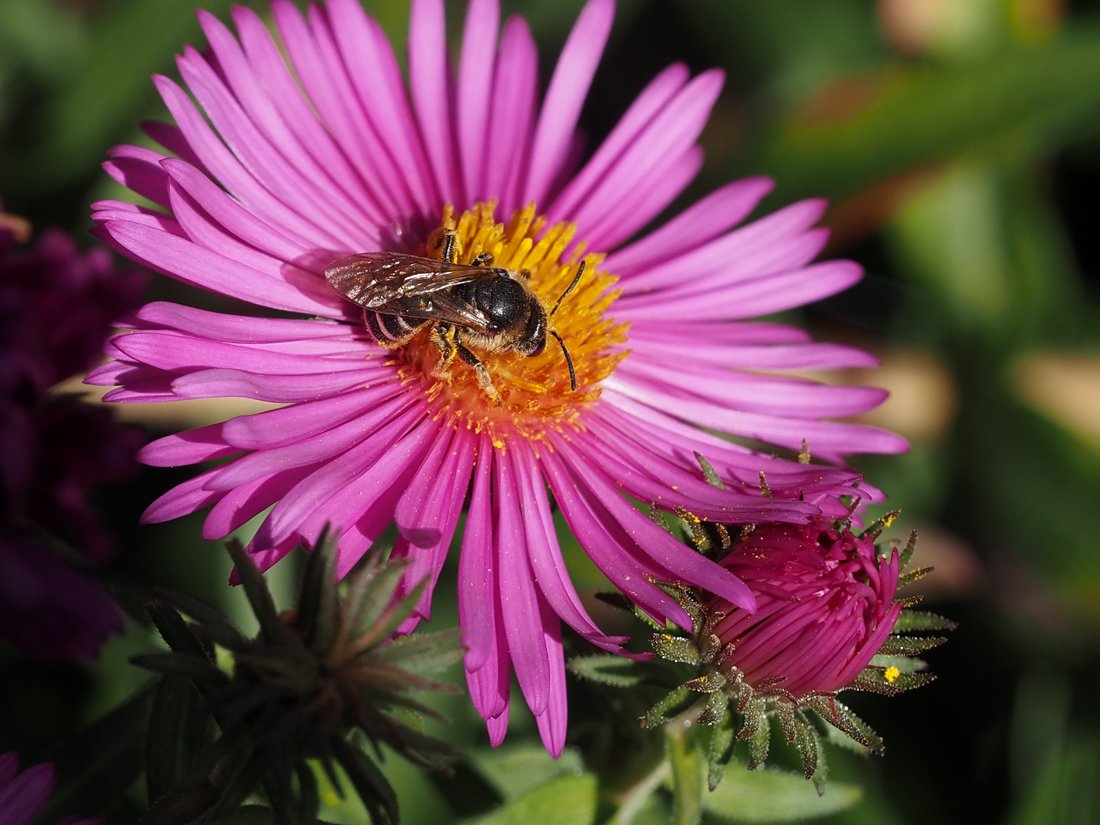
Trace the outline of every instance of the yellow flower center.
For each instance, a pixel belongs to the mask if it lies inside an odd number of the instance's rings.
[[[428,323],[400,350],[402,379],[422,383],[436,415],[479,432],[487,428],[500,449],[513,434],[537,441],[548,427],[576,426],[580,411],[600,396],[600,382],[612,373],[623,356],[627,325],[604,316],[618,295],[615,277],[599,271],[604,255],[584,253],[583,244],[578,244],[566,261],[560,260],[577,227],[563,222],[546,228],[547,221],[531,205],[514,213],[506,225],[494,220],[494,203],[478,204],[455,218],[451,206],[445,207],[440,227],[417,254],[438,259],[443,256],[442,236],[453,235],[455,262],[509,270],[531,300],[538,303],[546,314],[545,347],[539,355],[526,355],[520,340],[529,332],[520,325],[507,334],[481,335],[472,327],[457,324],[443,325],[444,338],[467,349],[485,368],[482,374],[460,354],[445,355],[440,342],[440,322]],[[555,332],[572,359],[577,387],[572,387],[568,362]],[[579,281],[569,290],[583,261],[584,267]]]

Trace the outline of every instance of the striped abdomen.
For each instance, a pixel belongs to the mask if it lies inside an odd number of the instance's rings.
[[[382,346],[388,348],[394,348],[404,345],[412,335],[426,323],[427,319],[384,313],[364,308],[363,313],[364,324],[378,343]]]

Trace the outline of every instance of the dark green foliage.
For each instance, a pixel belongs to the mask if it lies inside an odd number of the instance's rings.
[[[398,822],[397,798],[377,763],[385,746],[424,767],[441,767],[451,748],[414,727],[416,716],[434,713],[409,694],[453,688],[429,677],[454,664],[461,655],[455,632],[393,637],[393,632],[416,603],[420,589],[396,598],[402,567],[375,562],[364,565],[341,586],[335,579],[335,543],[323,538],[306,562],[296,609],[279,612],[262,576],[239,544],[230,544],[229,550],[260,631],[249,640],[211,607],[190,597],[162,593],[149,604],[148,611],[170,652],[136,655],[133,662],[160,675],[154,692],[146,748],[146,774],[151,806],[145,822],[167,825],[207,820],[233,812],[257,793],[267,797],[276,823],[311,822],[317,815],[321,799],[311,763],[315,761],[339,789],[338,765],[376,824]],[[217,645],[232,659],[231,670],[222,669],[215,655]]]

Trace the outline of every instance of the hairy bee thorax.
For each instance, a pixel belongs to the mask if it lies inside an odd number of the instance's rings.
[[[598,270],[604,255],[586,254],[580,243],[562,260],[577,228],[564,222],[547,227],[546,218],[537,215],[533,204],[514,213],[505,225],[494,220],[495,202],[478,204],[456,217],[448,204],[439,225],[421,248],[409,251],[423,257],[501,269],[513,283],[470,285],[469,299],[490,316],[496,311],[512,321],[512,328],[498,336],[435,324],[424,325],[398,351],[403,381],[422,383],[437,415],[479,432],[488,428],[497,447],[503,448],[512,433],[537,440],[547,428],[577,427],[580,411],[600,396],[600,382],[609,376],[624,356],[627,325],[605,315],[618,295],[615,277]],[[459,349],[449,348],[460,341],[479,364],[474,367]],[[528,301],[522,313],[517,309],[523,297]]]

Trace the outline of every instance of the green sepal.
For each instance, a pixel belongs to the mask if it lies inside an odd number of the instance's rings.
[[[699,715],[697,719],[697,724],[706,725],[717,725],[727,718],[729,701],[725,693],[719,691],[709,692],[703,711]]]
[[[203,600],[185,593],[157,590],[154,595],[155,600],[153,604],[167,605],[190,619],[192,634],[203,640],[209,641],[228,649],[236,649],[247,642],[244,637],[219,610]],[[148,606],[147,610],[151,613],[157,608]]]
[[[824,777],[825,769],[820,737],[812,722],[801,712],[796,712],[794,716],[794,726],[795,734],[793,743],[798,751],[802,760],[804,777],[808,779],[813,779],[819,794],[824,792]],[[817,774],[821,774],[820,780]]]
[[[139,667],[167,676],[183,676],[207,687],[214,687],[228,681],[228,676],[208,660],[191,655],[168,652],[136,654],[130,658],[130,662]]]
[[[691,665],[698,665],[701,661],[699,651],[693,640],[685,637],[657,633],[652,635],[651,644],[656,653],[666,660]]]
[[[431,633],[421,632],[396,638],[374,652],[373,657],[376,661],[396,661],[404,672],[424,675],[437,673],[447,669],[461,661],[464,654],[463,649],[460,645],[460,630],[456,628]],[[458,687],[452,689],[457,692]]]
[[[728,680],[722,672],[714,670],[688,681],[684,683],[686,687],[697,692],[707,694],[712,694],[719,691],[727,685]]]
[[[145,605],[146,610],[164,641],[172,651],[213,662],[214,658],[213,651],[210,645],[204,644],[175,608],[161,600],[155,598]]]
[[[199,711],[199,694],[189,679],[178,675],[169,675],[160,679],[154,691],[147,725],[145,749],[145,768],[147,795],[150,800],[155,800],[168,793],[183,777],[200,742],[203,726]]]
[[[647,682],[645,668],[639,667],[638,663],[618,655],[608,653],[606,654],[595,654],[573,657],[568,664],[569,670],[576,676],[594,682],[610,686],[631,688],[639,686]]]
[[[862,532],[861,537],[869,537],[873,540],[877,540],[884,530],[889,528],[901,513],[901,510],[892,510],[873,522]]]
[[[876,693],[880,695],[893,696],[929,684],[937,678],[935,674],[924,672],[902,672],[892,681],[888,681],[884,674],[885,668],[870,666],[863,671],[848,685],[847,689]]]
[[[385,777],[369,757],[359,748],[340,738],[333,740],[334,757],[343,769],[357,791],[375,825],[396,825],[399,820],[397,799],[394,790]]]
[[[898,578],[897,587],[899,590],[908,585],[920,580],[931,572],[933,568],[928,567],[918,568],[901,573]]]
[[[728,703],[727,712],[711,726],[707,750],[708,765],[707,779],[709,791],[714,791],[721,782],[733,753],[734,740],[733,719],[732,714],[728,713]]]
[[[774,704],[775,717],[779,722],[785,738],[788,743],[795,743],[797,733],[796,716],[796,710],[793,704],[785,702],[778,702]]]
[[[636,605],[631,600],[621,593],[617,592],[603,591],[599,591],[594,594],[595,599],[613,608],[633,614],[636,609]]]
[[[389,634],[384,631],[384,627],[390,625],[395,628],[419,598],[419,587],[416,598],[397,619],[393,614],[401,612],[401,604],[393,605],[392,601],[403,577],[403,565],[397,564],[382,566],[368,564],[347,578],[347,588],[343,601],[345,606],[349,608],[346,620],[349,626],[348,635],[353,638],[364,637],[368,643],[386,638]],[[412,595],[411,591],[404,599]]]
[[[890,636],[883,644],[877,655],[889,655],[912,656],[934,648],[946,642],[948,638],[941,636]]]
[[[339,593],[336,570],[337,553],[334,540],[326,526],[314,549],[309,553],[303,570],[297,609],[296,625],[307,645],[314,651],[323,651],[328,649],[335,635],[339,617]]]
[[[757,734],[761,727],[769,727],[767,716],[767,701],[758,697],[750,697],[739,706],[738,710],[742,715],[742,725],[737,734],[737,740],[750,740]]]
[[[894,633],[906,633],[940,631],[949,631],[958,628],[956,623],[937,614],[925,611],[903,610],[900,614],[893,630]]]
[[[725,489],[726,485],[721,479],[711,463],[699,452],[695,451],[693,454],[703,473],[707,483],[718,489]]]
[[[233,540],[226,544],[242,587],[263,634],[273,642],[288,645],[300,645],[301,641],[281,619],[262,574],[239,541]]]
[[[678,715],[688,709],[696,700],[696,693],[684,686],[680,686],[654,705],[641,717],[640,722],[643,729],[650,729],[658,726],[665,721]]]
[[[814,711],[823,719],[851,738],[869,749],[872,753],[881,754],[884,750],[883,738],[872,728],[832,694],[825,694],[805,698],[805,704]]]
[[[765,716],[748,739],[749,758],[748,769],[753,770],[758,769],[764,766],[770,749],[771,731],[771,726]]]

